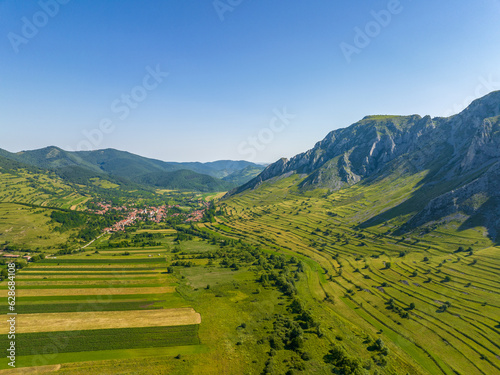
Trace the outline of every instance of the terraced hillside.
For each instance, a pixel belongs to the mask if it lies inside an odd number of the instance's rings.
[[[6,202],[25,203],[33,205],[69,209],[71,208],[76,209],[81,208],[90,198],[84,195],[79,191],[56,176],[43,173],[36,173],[26,170],[20,169],[13,172],[0,174],[0,202]]]
[[[424,372],[430,374],[492,374],[500,372],[500,332],[498,324],[500,317],[500,280],[497,275],[500,268],[499,248],[486,236],[486,228],[479,226],[462,228],[460,220],[453,220],[416,230],[403,236],[397,231],[406,216],[390,211],[401,202],[410,199],[425,176],[424,172],[409,179],[382,179],[371,185],[359,184],[333,192],[319,189],[305,193],[297,188],[303,179],[297,174],[262,184],[258,189],[237,195],[220,204],[226,215],[218,216],[218,223],[210,224],[210,229],[233,238],[245,239],[289,253],[302,255],[315,265],[319,273],[310,279],[309,288],[314,304],[333,315],[351,322],[365,334],[380,337],[394,352],[411,359]],[[344,329],[344,346],[356,347],[355,338]],[[383,373],[405,373],[384,368]],[[359,345],[353,353],[360,353]],[[369,220],[375,217],[385,220]]]
[[[472,103],[464,112],[446,119],[415,116],[369,116],[348,128],[334,131],[312,149],[289,160],[282,159],[266,168],[258,177],[228,194],[199,193],[143,188],[95,175],[79,183],[73,170],[66,176],[22,165],[17,160],[0,160],[0,242],[8,258],[36,250],[36,263],[17,262],[18,367],[61,374],[134,373],[138,365],[146,366],[142,373],[203,374],[293,374],[301,373],[373,375],[386,374],[476,374],[487,375],[500,373],[500,248],[498,244],[500,91]],[[10,292],[6,281],[0,283],[0,292],[5,303]],[[5,329],[0,341],[8,345]],[[220,168],[232,167],[224,161]],[[6,358],[0,365],[7,370]]]
[[[91,198],[84,190],[70,185],[54,175],[40,171],[29,170],[24,168],[17,168],[13,170],[0,169],[0,244],[14,246],[19,248],[28,249],[52,248],[53,246],[67,243],[72,232],[68,231],[64,233],[54,231],[55,226],[50,218],[53,208],[80,210],[84,209],[86,204]]]

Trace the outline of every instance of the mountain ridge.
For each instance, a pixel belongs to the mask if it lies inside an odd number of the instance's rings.
[[[0,148],[0,156],[16,162],[35,167],[52,170],[59,174],[76,176],[75,170],[80,170],[86,175],[96,174],[96,177],[109,176],[119,179],[125,179],[135,183],[146,184],[151,181],[153,187],[170,188],[181,186],[185,189],[208,191],[216,190],[221,191],[232,189],[239,182],[246,182],[261,171],[265,167],[246,161],[221,160],[207,163],[195,162],[166,162],[156,159],[148,158],[125,151],[113,149],[107,149],[92,151],[69,152],[55,146],[49,146],[41,149],[22,151],[14,154]],[[245,174],[240,174],[244,169],[249,167],[253,169]],[[160,181],[170,182],[166,185],[158,185]],[[189,187],[189,180],[193,183],[193,187]],[[177,176],[182,181],[174,181]],[[180,173],[173,173],[179,171],[189,171]]]
[[[500,188],[500,91],[495,91],[473,102],[460,113],[446,118],[414,115],[406,116],[368,116],[346,128],[337,129],[329,133],[311,149],[288,159],[282,158],[270,165],[255,178],[228,193],[225,198],[257,188],[262,184],[293,174],[304,176],[296,187],[302,191],[325,189],[331,192],[361,183],[368,184],[372,181],[399,171],[402,177],[426,171],[430,174],[418,188],[431,192],[425,204],[401,229],[411,229],[459,212],[466,212],[471,220],[483,223],[489,230],[490,235],[496,238],[500,227],[500,221],[496,218],[495,211],[500,205],[497,193]],[[488,204],[479,199],[478,194],[485,194]],[[472,198],[476,203],[469,203]]]

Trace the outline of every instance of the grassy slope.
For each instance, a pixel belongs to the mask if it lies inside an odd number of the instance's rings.
[[[305,276],[297,284],[300,296],[322,326],[326,336],[320,340],[315,334],[306,333],[305,349],[313,358],[306,363],[309,372],[328,373],[323,358],[333,341],[339,343],[366,363],[372,356],[365,341],[381,337],[390,349],[387,367],[371,366],[370,375],[376,370],[389,374],[451,374],[455,371],[473,374],[498,373],[498,323],[500,306],[497,273],[500,267],[497,251],[479,228],[457,232],[460,223],[454,219],[426,234],[414,233],[403,238],[390,235],[403,218],[394,215],[387,222],[360,229],[357,225],[413,196],[422,175],[400,182],[385,179],[370,187],[358,185],[329,195],[326,191],[313,191],[304,196],[293,191],[298,176],[293,176],[244,195],[235,197],[223,204],[228,216],[216,224],[206,225],[213,232],[262,244],[278,253],[297,256],[305,263]],[[257,339],[266,339],[273,329],[273,314],[287,314],[290,300],[274,289],[262,289],[250,267],[235,271],[207,265],[207,260],[195,258],[201,253],[218,247],[199,240],[181,244],[184,257],[198,264],[190,268],[177,267],[174,275],[161,274],[164,269],[157,261],[158,255],[171,261],[174,231],[165,232],[160,246],[150,248],[100,249],[97,255],[94,247],[107,240],[107,235],[78,255],[59,257],[57,262],[38,263],[19,273],[20,290],[32,290],[38,294],[19,298],[19,303],[30,307],[26,313],[39,312],[42,305],[51,304],[53,312],[69,312],[82,303],[95,311],[123,311],[144,301],[146,308],[192,307],[203,316],[199,334],[202,345],[175,348],[133,349],[58,354],[56,358],[37,364],[63,363],[61,373],[129,373],[147,358],[147,373],[201,373],[206,374],[261,373],[268,355],[269,344],[257,345]],[[118,277],[120,286],[112,285],[113,290],[126,289],[128,293],[106,296],[75,296],[73,290],[99,287]],[[291,362],[298,360],[288,351],[278,351],[276,358],[277,373],[285,373]],[[157,294],[152,288],[137,289],[134,294],[130,286],[176,286],[177,292]],[[410,319],[402,318],[399,313],[387,309],[390,297],[402,312],[413,302],[417,306],[409,312]],[[459,246],[474,247],[474,255],[451,253]],[[67,289],[67,296],[47,295],[54,288]],[[447,312],[439,313],[436,309],[446,301],[452,302]],[[19,357],[20,364],[32,365],[35,358]],[[41,208],[39,214],[29,213],[46,219]],[[391,268],[385,269],[384,262],[391,262]],[[184,356],[179,360],[172,358],[179,353]],[[447,275],[451,282],[441,283]],[[126,257],[121,255],[125,250],[131,253]],[[245,321],[246,329],[237,328]],[[409,253],[400,258],[401,251]]]
[[[67,242],[74,230],[61,233],[53,231],[54,227],[49,218],[54,208],[81,211],[86,209],[86,204],[90,201],[109,201],[114,200],[118,202],[136,205],[152,205],[175,204],[184,199],[192,197],[194,193],[186,193],[182,195],[178,192],[172,191],[159,191],[155,193],[145,190],[132,190],[130,185],[121,186],[103,178],[90,178],[82,185],[69,182],[50,172],[26,167],[14,163],[12,168],[4,163],[0,163],[0,245],[8,243],[23,249],[37,249],[49,251]]]
[[[108,236],[103,237],[83,254],[58,257],[59,266],[50,260],[34,264],[18,272],[18,286],[23,290],[37,286],[38,295],[18,298],[18,303],[20,323],[23,315],[35,313],[48,304],[52,305],[50,313],[65,313],[74,309],[77,304],[80,311],[125,311],[129,303],[141,303],[145,309],[191,307],[201,314],[202,320],[198,333],[201,345],[153,348],[125,349],[88,351],[100,347],[99,337],[89,341],[89,347],[84,343],[72,343],[70,347],[64,345],[65,337],[54,333],[49,335],[55,344],[63,346],[56,355],[18,356],[18,366],[61,364],[61,374],[104,373],[108,374],[134,372],[133,366],[140,366],[142,373],[201,374],[260,374],[269,358],[270,347],[267,338],[272,333],[275,314],[289,315],[290,299],[273,287],[265,288],[258,282],[256,273],[249,264],[237,270],[220,267],[217,260],[210,266],[207,259],[198,257],[209,251],[219,251],[219,246],[198,240],[180,243],[181,252],[171,253],[174,246],[172,233],[165,233],[161,246],[142,249],[128,256],[113,255],[115,249],[95,251],[95,246],[108,242]],[[297,353],[281,350],[275,354],[275,373],[285,373],[293,364],[304,363],[307,372],[326,374],[332,372],[323,359],[335,335],[343,334],[339,326],[352,326],[349,322],[335,316],[325,327],[325,336],[320,340],[314,332],[305,332],[306,339],[303,350],[309,353],[311,357],[307,362],[302,361]],[[44,292],[57,285],[63,288],[76,284],[99,285],[104,279],[113,281],[112,290],[128,289],[131,281],[154,283],[158,287],[176,285],[176,291],[164,294],[122,294],[85,296],[73,295],[70,288],[66,296],[45,296]],[[193,267],[175,267],[174,275],[164,273],[165,267],[149,260],[151,255],[159,254],[168,262],[179,256],[197,264]],[[305,275],[296,283],[303,296],[318,279],[318,269],[316,264],[305,259]],[[356,344],[366,347],[360,332],[356,336]],[[367,361],[371,355],[367,351],[360,357]],[[112,342],[113,348],[124,343]],[[4,359],[0,364],[5,369],[7,364]],[[81,270],[85,270],[80,278],[76,277]],[[181,359],[173,358],[181,353]],[[80,352],[65,352],[79,349]],[[84,330],[79,336],[85,337]],[[47,348],[37,348],[39,352]],[[406,369],[412,369],[406,365],[402,366]]]
[[[40,249],[50,249],[60,244],[66,243],[71,232],[60,233],[52,231],[53,225],[49,216],[52,210],[41,208],[32,208],[27,206],[11,203],[4,203],[0,202],[0,244],[4,244],[8,242],[11,245],[15,245],[21,249],[35,250]]]
[[[179,171],[167,172],[155,172],[142,175],[132,179],[136,182],[155,187],[165,189],[172,189],[190,191],[211,192],[226,191],[236,186],[233,183],[217,179],[208,175],[201,174],[188,170],[177,170]]]
[[[89,198],[83,195],[74,188],[63,181],[61,179],[47,173],[35,173],[24,170],[18,170],[14,172],[0,174],[0,201],[5,202],[15,202],[26,203],[36,205],[69,209],[73,206],[77,207],[86,202]]]
[[[430,373],[450,373],[454,371],[478,374],[488,374],[500,371],[497,355],[500,336],[496,327],[500,314],[499,283],[497,273],[500,260],[489,240],[483,236],[483,227],[457,232],[460,223],[452,218],[429,233],[414,233],[403,238],[389,235],[405,218],[394,215],[386,222],[359,230],[357,225],[412,197],[422,175],[402,181],[381,180],[368,187],[359,185],[330,194],[325,191],[314,191],[305,196],[293,193],[299,177],[295,176],[281,180],[273,185],[264,184],[260,189],[234,197],[225,203],[226,212],[231,215],[220,223],[211,226],[212,230],[236,237],[252,238],[256,242],[302,254],[320,266],[320,275],[309,291],[319,303],[325,293],[335,297],[336,304],[329,307],[334,314],[353,323],[366,334],[373,335],[382,328],[381,338],[391,343],[391,349],[411,362],[410,357]],[[403,313],[413,301],[417,308],[408,311],[410,319],[402,318],[399,313],[387,309],[390,297]],[[460,246],[475,248],[474,255],[451,253]],[[443,313],[436,311],[447,300],[453,306]],[[391,268],[386,270],[383,262],[391,262]],[[441,282],[447,275],[452,279],[449,283]],[[353,339],[353,351],[360,350]],[[400,252],[409,252],[401,258]]]
[[[235,172],[223,178],[223,180],[234,183],[239,186],[244,184],[249,181],[260,173],[261,173],[264,168],[265,167],[261,166],[251,165],[243,169]]]

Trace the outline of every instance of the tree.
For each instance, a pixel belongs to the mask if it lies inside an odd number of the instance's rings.
[[[324,358],[324,362],[333,364],[336,368],[337,373],[344,374],[350,374],[359,375],[363,374],[360,360],[349,357],[343,348],[335,345]]]
[[[284,349],[284,346],[282,338],[276,334],[273,334],[269,339],[269,341],[271,348],[276,350],[280,350]]]
[[[385,347],[385,343],[383,342],[381,338],[378,338],[375,342],[375,347],[377,350],[381,350]]]
[[[304,344],[304,341],[302,336],[295,336],[297,337],[293,337],[290,342],[290,349],[296,351],[302,348]]]
[[[6,268],[3,268],[0,272],[0,280],[3,280],[7,278],[8,276],[8,272]]]

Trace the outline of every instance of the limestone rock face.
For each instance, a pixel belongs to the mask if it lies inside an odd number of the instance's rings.
[[[333,191],[361,182],[365,182],[394,173],[416,173],[432,169],[434,178],[428,184],[449,183],[450,189],[446,193],[430,199],[426,208],[408,222],[409,226],[420,225],[455,212],[465,211],[470,215],[480,212],[484,221],[496,221],[488,208],[494,206],[500,190],[500,91],[496,91],[474,102],[462,112],[448,118],[412,115],[408,116],[368,116],[349,127],[332,131],[311,149],[288,160],[283,158],[270,165],[258,176],[244,185],[230,192],[228,196],[258,187],[263,182],[283,176],[297,173],[308,176],[300,183],[300,188],[305,190],[323,188]],[[484,195],[485,202],[478,206],[477,202],[481,201],[480,195]]]

